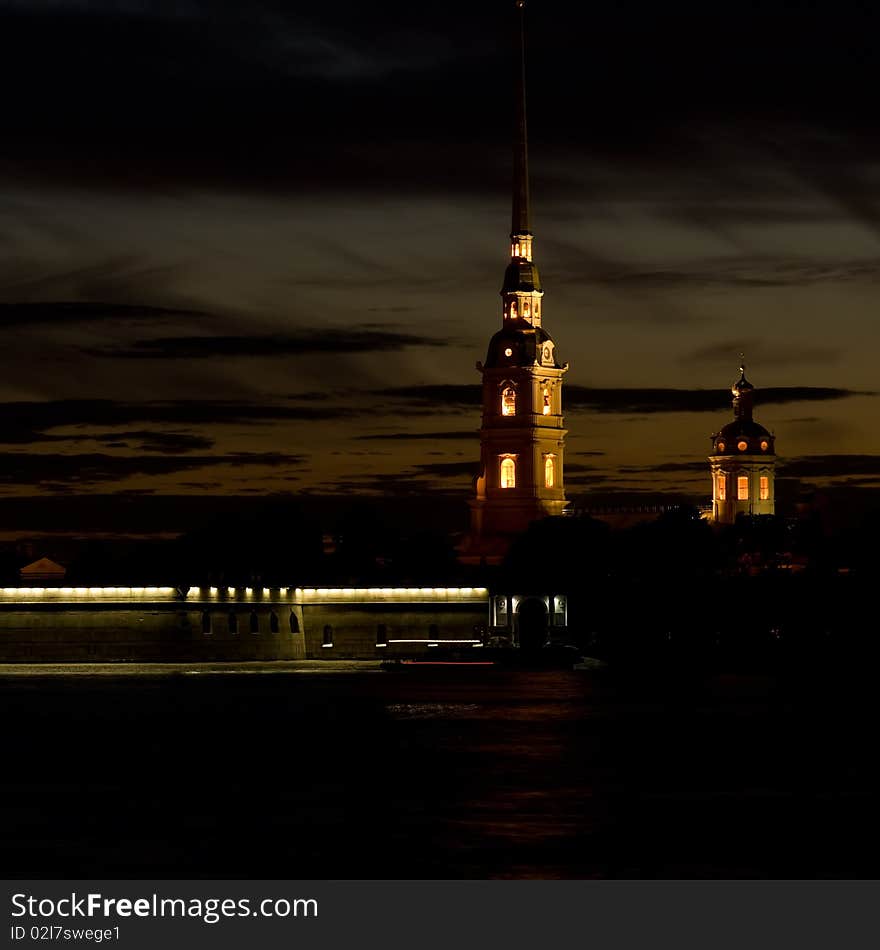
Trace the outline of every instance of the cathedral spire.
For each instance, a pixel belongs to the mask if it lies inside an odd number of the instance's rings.
[[[537,269],[532,260],[532,236],[530,230],[525,108],[523,0],[515,0],[516,52],[516,120],[513,148],[512,228],[509,258],[500,294],[502,301],[502,326],[490,339],[485,362],[476,364],[482,378],[481,462],[471,506],[471,531],[463,548],[464,558],[499,563],[513,538],[527,529],[530,522],[561,514],[567,505],[564,482],[565,434],[562,406],[562,381],[569,365],[559,363],[555,342],[542,325],[543,294]]]
[[[516,0],[515,8],[516,24],[516,56],[515,103],[516,119],[513,142],[512,228],[510,238],[510,261],[506,270],[501,293],[503,300],[503,323],[523,323],[536,327],[541,325],[541,301],[542,292],[538,271],[532,260],[532,234],[530,228],[530,208],[525,95],[525,67],[524,0]]]
[[[516,0],[516,39],[517,47],[515,91],[516,124],[514,142],[513,167],[513,192],[511,236],[515,243],[517,237],[531,234],[526,109],[525,84],[525,31],[524,14],[525,0]]]

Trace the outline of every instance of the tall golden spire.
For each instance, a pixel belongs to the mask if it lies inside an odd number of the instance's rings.
[[[511,237],[515,240],[517,236],[531,234],[526,109],[525,78],[525,31],[524,14],[525,0],[516,0],[516,33],[518,48],[515,89],[516,93],[516,125],[514,141],[513,168],[513,192]]]

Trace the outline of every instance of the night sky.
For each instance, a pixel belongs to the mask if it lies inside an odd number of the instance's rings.
[[[513,2],[489,0],[461,4],[170,0],[0,0],[0,77],[4,91],[0,167],[0,317],[3,351],[0,490],[8,497],[59,495],[199,496],[279,493],[466,495],[479,453],[479,360],[501,319],[499,288],[508,253]],[[743,350],[756,394],[756,418],[777,433],[782,474],[811,486],[880,490],[877,299],[880,273],[880,140],[877,115],[879,8],[871,2],[597,3],[530,0],[528,75],[535,257],[546,290],[544,323],[570,366],[564,391],[569,496],[600,499],[708,494],[708,436],[730,418],[729,391]]]

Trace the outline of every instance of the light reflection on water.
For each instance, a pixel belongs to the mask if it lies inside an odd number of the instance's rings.
[[[872,739],[873,691],[815,676],[784,680],[767,674],[635,679],[590,671],[421,670],[389,674],[318,663],[314,666],[253,665],[67,669],[0,670],[0,713],[9,728],[6,760],[17,763],[2,786],[2,853],[7,877],[242,877],[317,878],[673,876],[863,876],[880,842],[875,819],[880,780]]]
[[[405,719],[440,719],[473,718],[483,710],[477,704],[433,703],[396,703],[385,706],[386,710],[391,717]]]

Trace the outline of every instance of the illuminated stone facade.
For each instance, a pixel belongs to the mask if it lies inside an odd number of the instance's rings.
[[[157,662],[216,660],[376,659],[429,656],[438,651],[480,649],[486,642],[491,606],[486,588],[310,588],[18,587],[0,589],[0,662],[79,662],[120,661]]]
[[[567,503],[564,486],[564,449],[566,432],[562,412],[562,378],[569,366],[559,361],[554,341],[543,327],[543,292],[532,254],[524,83],[524,68],[517,69],[517,135],[515,140],[510,258],[500,293],[502,300],[502,327],[490,340],[485,363],[476,364],[482,376],[482,411],[480,468],[471,505],[471,530],[462,550],[463,561],[495,563],[501,559],[515,536],[525,530],[532,521],[561,514]],[[518,4],[520,48],[522,54],[522,4]]]
[[[713,451],[709,458],[712,483],[712,505],[710,519],[717,524],[733,524],[739,515],[773,515],[775,511],[775,436],[753,419],[753,403],[754,387],[745,379],[745,366],[740,366],[741,376],[731,389],[733,400],[734,420],[712,436]]]

